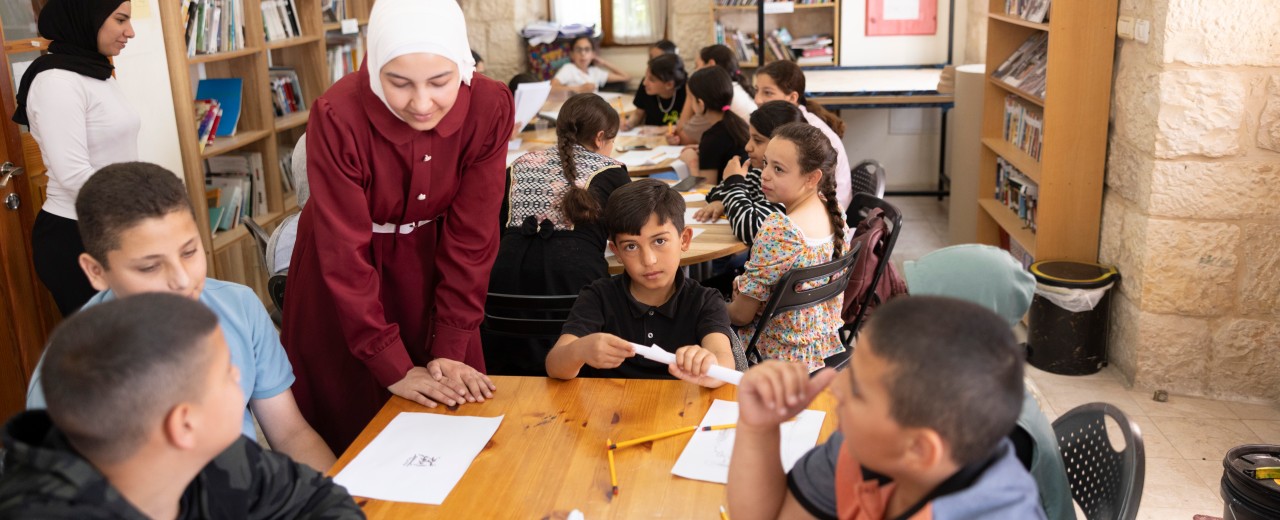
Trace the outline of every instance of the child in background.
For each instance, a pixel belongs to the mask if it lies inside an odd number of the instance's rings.
[[[622,124],[622,130],[628,130],[642,125],[667,126],[673,128],[685,103],[686,92],[684,88],[687,78],[683,63],[678,56],[671,54],[663,54],[649,60],[641,89],[646,95],[642,96],[638,93],[634,100],[635,109]]]
[[[730,337],[732,333],[721,294],[685,277],[680,267],[680,254],[689,247],[693,230],[684,226],[685,204],[680,194],[661,181],[643,178],[616,190],[606,204],[604,220],[611,239],[610,248],[624,266],[624,274],[597,280],[582,290],[555,346],[546,359],[547,373],[553,378],[596,377],[668,379],[675,378],[712,388],[724,384],[705,375],[716,364],[733,369],[735,365]],[[636,356],[631,342],[659,347],[676,354],[677,362],[669,366]]]
[[[475,72],[483,74],[486,70],[485,63],[480,55],[472,49],[471,54],[475,63]]]
[[[649,47],[648,51],[650,59],[654,58],[663,54],[668,54],[679,55],[678,47],[674,43],[666,39],[657,41]]]
[[[364,515],[345,489],[323,475],[280,454],[266,451],[240,433],[244,396],[238,379],[247,375],[238,370],[216,314],[204,305],[178,295],[152,292],[86,308],[62,323],[53,333],[43,359],[43,393],[48,396],[48,409],[26,411],[9,420],[4,433],[5,471],[0,483],[0,518],[198,518],[205,519],[288,518],[364,519]]]
[[[750,159],[747,164],[743,164],[735,158],[730,160],[724,171],[723,181],[709,191],[706,197],[708,204],[695,213],[694,219],[700,222],[713,222],[723,216],[727,217],[735,236],[749,246],[753,244],[757,232],[766,217],[777,212],[785,212],[785,207],[780,203],[768,200],[761,188],[761,171],[764,165],[764,154],[776,128],[789,123],[802,123],[806,120],[797,106],[783,101],[772,101],[764,104],[751,114],[749,122],[749,140],[744,148]]]
[[[763,104],[769,101],[783,100],[796,105],[801,109],[809,123],[821,130],[837,153],[836,174],[836,194],[841,212],[845,211],[852,201],[851,168],[842,139],[845,128],[843,121],[836,115],[828,111],[820,105],[805,98],[805,77],[802,69],[794,62],[783,60],[776,60],[757,70],[755,78],[756,88],[755,100],[757,104]]]
[[[718,67],[707,67],[697,71],[689,78],[686,108],[692,111],[710,124],[702,136],[702,142],[696,147],[686,147],[681,154],[681,159],[687,164],[698,164],[697,174],[713,185],[719,182],[720,174],[731,161],[740,161],[746,157],[745,147],[749,137],[748,124],[729,108],[735,87],[728,73]]]
[[[734,281],[734,293],[728,310],[732,324],[743,327],[742,337],[750,337],[755,332],[757,318],[780,278],[794,268],[814,266],[837,259],[845,253],[845,226],[843,214],[836,206],[834,174],[835,153],[821,131],[805,123],[790,123],[776,129],[765,153],[766,163],[761,179],[763,192],[769,201],[783,204],[787,212],[768,215],[756,236],[744,273]],[[840,314],[843,297],[839,296],[821,304],[776,315],[764,328],[756,345],[762,357],[802,363],[812,371],[823,367],[825,358],[844,351],[837,331],[843,324]]]
[[[746,78],[739,69],[736,53],[725,45],[715,44],[701,49],[695,60],[696,70],[700,70],[706,67],[716,66],[725,70],[733,80],[733,95],[730,110],[745,121],[756,110],[757,105],[753,98],[753,90]],[[691,106],[686,103],[674,135],[667,136],[668,144],[674,145],[700,143],[702,134],[712,123],[693,111]]]
[[[271,447],[321,471],[327,471],[337,458],[303,417],[290,390],[295,381],[293,370],[265,307],[250,288],[237,284],[206,278],[206,257],[186,190],[178,176],[155,164],[135,162],[109,165],[90,178],[81,189],[76,202],[79,228],[87,251],[80,256],[80,265],[95,289],[100,291],[85,304],[85,308],[142,293],[157,292],[176,294],[201,302],[218,316],[234,364],[239,368],[242,393],[240,420],[242,434],[256,439],[253,417],[257,419]],[[28,388],[27,409],[46,408],[46,401],[41,384],[42,370],[38,364]]]
[[[976,304],[947,298],[914,296],[892,300],[878,309],[860,333],[847,371],[825,370],[809,380],[805,366],[768,361],[746,372],[738,392],[739,414],[727,488],[729,507],[734,520],[814,517],[871,520],[884,518],[1011,519],[1045,519],[1037,494],[1036,483],[1017,458],[1008,436],[1019,414],[1023,392],[1023,355],[1005,321]],[[831,380],[841,430],[798,460],[787,474],[779,463],[779,426],[804,409]]]
[[[604,99],[594,94],[576,94],[563,104],[557,120],[557,147],[523,155],[508,168],[507,189],[499,220],[504,229],[490,280],[489,291],[495,293],[525,295],[576,295],[586,284],[609,275],[604,253],[608,237],[599,218],[613,190],[631,181],[625,167],[609,157],[619,126],[619,115]],[[490,374],[545,376],[545,357],[551,346],[550,341],[525,341],[512,338],[491,337],[481,334]]]
[[[631,77],[604,59],[597,56],[596,40],[588,36],[580,36],[572,42],[570,62],[562,65],[551,81],[553,93],[565,94],[594,92],[609,82],[623,82],[630,81]]]

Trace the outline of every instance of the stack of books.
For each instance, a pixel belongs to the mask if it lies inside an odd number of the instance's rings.
[[[213,143],[215,136],[224,137],[235,135],[240,117],[243,81],[241,78],[207,78],[199,81],[194,105],[199,149],[203,153],[205,146]]]
[[[296,71],[291,68],[272,67],[269,71],[270,79],[270,87],[273,95],[272,102],[276,117],[279,117],[306,110],[302,89]]]
[[[793,39],[790,44],[790,48],[796,56],[797,63],[801,65],[834,65],[834,41],[830,34],[819,34]]]
[[[1013,166],[1002,158],[997,156],[997,171],[995,195],[995,199],[1014,211],[1023,222],[1025,226],[1033,231],[1037,228],[1035,216],[1038,203],[1038,186]]]
[[[214,99],[197,99],[194,103],[195,119],[197,126],[198,149],[202,154],[207,144],[212,144],[223,113],[223,109],[218,101]]]
[[[1041,154],[1043,135],[1043,114],[1041,110],[1031,108],[1019,100],[1017,96],[1010,95],[1005,97],[1005,108],[1003,124],[1003,136],[1005,140],[1013,144],[1037,161],[1041,160]]]
[[[332,32],[328,33],[326,53],[331,77],[331,83],[337,81],[346,75],[359,69],[360,61],[365,53],[365,46],[364,27],[360,35],[342,35]]]
[[[756,35],[753,33],[743,33],[743,31],[731,28],[727,28],[717,22],[715,25],[715,35],[716,43],[725,45],[736,52],[739,63],[743,65],[750,65],[756,63],[756,56],[755,45]]]
[[[264,215],[268,212],[264,179],[262,155],[256,152],[226,154],[210,158],[206,162],[205,189],[209,209],[210,227],[212,231],[234,229],[243,219]]]
[[[301,36],[300,25],[298,21],[294,0],[261,0],[261,7],[266,41],[274,41],[297,37]]]
[[[1014,16],[1036,23],[1043,23],[1047,20],[1050,9],[1051,0],[1005,0],[1004,12],[1007,14]]]
[[[792,40],[791,36],[785,27],[781,27],[766,36],[766,47],[767,61],[780,60],[796,61],[796,56],[790,47]]]
[[[182,22],[185,28],[185,40],[188,56],[234,51],[245,48],[245,15],[242,0],[192,0],[184,3],[182,9]]]
[[[992,73],[994,77],[1013,87],[1040,99],[1045,98],[1047,63],[1048,33],[1038,31],[1033,34]]]
[[[340,22],[346,18],[346,0],[321,0],[321,6],[323,21],[327,23],[335,23]]]

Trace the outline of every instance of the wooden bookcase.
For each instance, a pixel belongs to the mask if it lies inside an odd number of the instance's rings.
[[[775,0],[758,0],[756,5],[721,5],[728,0],[710,0],[710,11],[713,27],[711,42],[715,42],[715,32],[714,25],[718,23],[725,27],[727,41],[730,27],[746,33],[755,33],[757,37],[756,53],[758,61],[742,62],[738,65],[743,68],[755,68],[760,66],[759,59],[768,57],[765,47],[760,45],[764,36],[781,27],[786,27],[789,33],[796,38],[822,33],[832,35],[833,62],[813,65],[802,65],[802,67],[815,67],[839,65],[840,33],[840,0],[825,0],[815,3],[802,4],[798,2],[779,2]],[[764,4],[759,2],[771,4],[792,3],[792,13],[766,13]],[[763,34],[759,31],[763,26]]]
[[[981,161],[978,182],[979,204],[977,228],[978,242],[1001,246],[1005,235],[1037,261],[1059,259],[1094,262],[1097,258],[1117,16],[1117,0],[1092,0],[1088,2],[1053,1],[1047,23],[1034,23],[1004,13],[1004,0],[990,0],[986,58],[987,79],[983,110]],[[1046,95],[1043,100],[999,81],[991,75],[1028,37],[1037,32],[1048,32]],[[1007,160],[1039,186],[1035,231],[1026,227],[1016,213],[995,199],[997,157]],[[1004,100],[1010,95],[1043,115],[1043,136],[1039,161],[1003,139]]]
[[[321,11],[322,0],[293,0],[301,34],[292,38],[268,41],[265,36],[261,8],[262,0],[241,0],[244,6],[246,47],[235,51],[188,56],[180,2],[163,1],[159,3],[183,168],[182,172],[209,261],[208,276],[243,284],[253,288],[264,302],[269,300],[265,291],[267,275],[252,237],[243,225],[214,234],[210,232],[205,190],[205,159],[231,152],[256,152],[262,155],[268,212],[253,219],[270,232],[286,216],[298,211],[297,194],[283,190],[279,160],[282,148],[291,148],[305,131],[309,110],[277,118],[274,114],[268,67],[292,67],[297,73],[307,108],[330,86],[326,47],[326,32],[340,30],[340,23],[325,23]],[[243,79],[241,115],[235,136],[217,138],[201,152],[199,147],[194,110],[195,91],[200,78],[234,77]],[[346,17],[357,19],[360,25],[366,24],[373,0],[347,0]]]

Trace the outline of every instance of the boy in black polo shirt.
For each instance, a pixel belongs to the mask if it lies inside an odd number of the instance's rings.
[[[731,330],[726,305],[719,292],[685,278],[679,266],[681,253],[689,248],[693,230],[684,227],[685,204],[681,195],[659,180],[647,179],[634,181],[614,191],[607,203],[603,219],[610,236],[610,248],[624,266],[624,274],[603,278],[583,288],[563,328],[562,335],[546,358],[547,373],[554,378],[599,377],[667,379],[676,378],[708,387],[716,387],[724,384],[705,375],[713,364],[734,368],[730,339]],[[657,346],[676,354],[677,362],[669,366],[636,356],[631,343]]]

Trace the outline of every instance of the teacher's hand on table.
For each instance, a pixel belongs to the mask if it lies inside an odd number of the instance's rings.
[[[714,201],[701,208],[694,214],[693,218],[699,222],[713,222],[725,215],[725,208],[722,201]]]
[[[464,363],[446,358],[436,358],[428,363],[426,367],[432,378],[441,382],[446,382],[456,389],[458,384],[464,385],[461,393],[463,398],[470,402],[482,402],[487,398],[492,398],[492,392],[497,388],[487,376]]]
[[[738,388],[739,416],[739,425],[757,428],[773,428],[797,415],[831,382],[838,372],[830,369],[825,369],[810,379],[807,366],[802,363],[790,363],[774,360],[767,360],[746,372]]]
[[[466,388],[462,383],[445,379],[441,380],[435,378],[427,368],[415,366],[408,371],[402,380],[388,387],[389,392],[427,407],[434,408],[437,402],[451,406],[455,406],[463,401]]]

